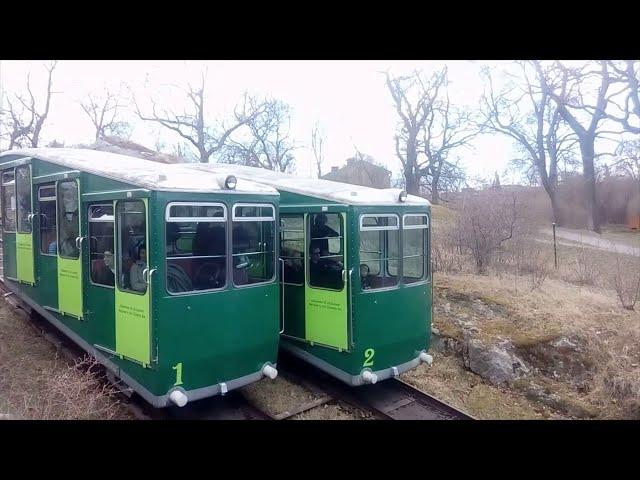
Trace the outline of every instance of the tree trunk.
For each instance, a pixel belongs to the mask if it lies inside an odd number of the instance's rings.
[[[406,163],[404,166],[404,172],[406,183],[406,190],[408,194],[414,195],[418,196],[420,194],[419,189],[419,178],[416,171],[417,158],[416,145],[416,135],[410,135],[407,144],[407,150]]]
[[[415,176],[412,171],[405,171],[406,190],[408,194],[413,195],[419,195],[419,184],[418,180]]]
[[[594,162],[594,138],[582,140],[580,145],[583,167],[583,171],[585,183],[585,191],[587,214],[588,228],[598,233],[601,233],[599,214],[597,210],[596,193],[596,184]]]
[[[438,187],[439,179],[434,175],[432,179],[431,186],[431,203],[437,206],[440,202],[439,192]]]

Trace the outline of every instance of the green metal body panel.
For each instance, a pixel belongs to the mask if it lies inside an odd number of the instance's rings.
[[[17,278],[17,266],[16,243],[16,232],[3,232],[3,246],[4,252],[3,259],[4,263],[3,268],[3,273],[4,277],[13,278]]]
[[[404,285],[402,281],[395,287],[378,290],[362,290],[359,273],[359,218],[361,214],[378,214],[393,213],[401,216],[407,213],[425,213],[430,215],[430,208],[426,206],[409,206],[402,204],[395,206],[347,206],[317,198],[280,191],[281,214],[301,214],[324,211],[328,213],[346,212],[346,246],[345,267],[347,271],[353,269],[350,287],[347,291],[349,312],[348,327],[348,350],[342,350],[312,343],[305,333],[305,325],[309,319],[300,316],[304,314],[301,306],[307,300],[303,297],[313,290],[305,281],[305,288],[286,284],[284,292],[284,306],[281,311],[286,325],[281,345],[293,347],[329,364],[334,368],[352,376],[358,375],[365,369],[376,371],[390,368],[412,360],[430,347],[432,286],[430,278],[418,283]],[[427,248],[428,262],[430,261],[430,253]]]
[[[234,203],[271,203],[278,209],[278,197],[274,195],[256,195],[221,192],[201,193],[150,191],[131,185],[83,172],[68,175],[79,178],[80,192],[80,233],[86,237],[88,230],[87,210],[92,203],[144,197],[147,204],[147,251],[149,268],[156,268],[145,296],[122,293],[117,286],[113,288],[91,284],[87,241],[82,242],[80,258],[74,271],[82,282],[70,284],[58,272],[71,270],[65,259],[40,253],[40,227],[34,224],[32,249],[35,269],[35,286],[7,280],[8,286],[20,296],[45,309],[46,315],[71,331],[108,360],[118,374],[125,375],[154,397],[164,396],[176,385],[187,391],[206,388],[258,373],[266,363],[276,365],[279,339],[279,286],[276,278],[269,283],[238,287],[233,286],[230,276],[225,288],[217,291],[172,295],[166,290],[165,206],[171,201],[224,203],[230,213]],[[61,180],[69,169],[35,158],[31,160],[33,184],[38,184],[52,179]],[[116,318],[117,304],[132,309],[147,309],[149,320],[136,325],[132,330],[118,330]],[[16,234],[3,232],[5,277],[16,277]],[[57,310],[77,310],[79,297],[82,302],[82,321]],[[18,156],[0,156],[0,170]],[[76,299],[71,308],[68,294]],[[37,185],[33,185],[32,194],[37,195]],[[150,333],[145,337],[141,332],[146,329]]]

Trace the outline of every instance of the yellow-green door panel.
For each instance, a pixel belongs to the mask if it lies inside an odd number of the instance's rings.
[[[32,284],[35,284],[34,263],[33,240],[33,233],[16,233],[16,257],[17,277],[19,281]]]
[[[343,350],[348,350],[348,279],[348,275],[344,276],[344,283],[341,291],[316,288],[309,286],[309,279],[308,262],[305,262],[306,277],[305,286],[305,339],[311,342],[329,346]],[[347,240],[346,215],[341,213],[343,228],[343,240],[342,250],[344,254],[344,266],[345,272],[348,264],[346,244],[348,246]],[[307,227],[307,220],[308,214],[305,214],[305,235],[309,235]],[[310,245],[308,240],[305,245]]]
[[[140,362],[145,366],[151,364],[151,316],[150,312],[151,286],[150,281],[144,293],[122,290],[120,285],[116,281],[115,294],[115,341],[116,352],[124,357]],[[118,206],[118,202],[114,202],[114,212],[116,216],[116,228],[117,242],[121,242],[120,233],[120,226],[121,221]],[[148,200],[144,198],[136,201],[143,201],[145,214],[145,238],[149,240],[148,211]],[[121,259],[116,254],[116,272],[120,271],[117,264]],[[146,265],[149,265],[149,251],[147,251]],[[120,245],[115,251],[120,252],[124,246]],[[149,241],[146,246],[149,247]]]

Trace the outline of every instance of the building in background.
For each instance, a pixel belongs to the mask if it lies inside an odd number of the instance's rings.
[[[342,167],[332,167],[331,171],[321,177],[322,179],[375,188],[390,188],[391,184],[391,172],[385,168],[372,162],[372,158],[365,155],[356,155],[358,156],[347,159],[346,165]]]

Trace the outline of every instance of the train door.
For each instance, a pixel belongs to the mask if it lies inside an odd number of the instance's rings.
[[[35,285],[34,259],[33,238],[33,230],[32,226],[33,212],[32,186],[31,179],[31,165],[23,165],[15,168],[15,175],[17,218],[16,245],[16,258],[17,278],[20,282]]]
[[[16,205],[15,182],[15,170],[11,168],[2,171],[1,176],[2,202],[2,218],[3,226],[2,230],[3,240],[3,276],[9,279],[16,280],[16,257],[15,253],[16,249],[15,241],[16,227]]]
[[[305,235],[308,254],[306,263],[305,302],[305,339],[311,342],[329,346],[342,350],[348,350],[349,333],[348,312],[348,281],[350,280],[346,262],[346,213],[307,213],[305,217]]]
[[[281,330],[285,336],[305,340],[305,272],[306,258],[304,213],[289,214],[281,213],[280,218],[280,253],[281,299],[282,306],[281,311]]]
[[[56,189],[55,182],[40,184],[36,190],[37,208],[34,218],[33,228],[38,232],[35,238],[35,247],[37,258],[36,265],[37,277],[41,279],[38,290],[39,302],[44,306],[57,311],[58,307],[57,278],[57,238]]]
[[[81,250],[82,240],[80,218],[80,186],[78,178],[60,180],[56,182],[57,213],[57,268],[58,290],[58,309],[61,314],[83,319],[83,283]]]
[[[93,335],[99,345],[111,351],[115,349],[114,303],[115,299],[114,291],[116,274],[115,263],[115,228],[114,201],[103,201],[86,205],[83,209],[87,217],[87,244],[88,255],[85,260],[88,272],[85,284],[85,314],[90,322]]]
[[[149,270],[149,253],[146,248],[150,245],[148,231],[148,200],[144,198],[132,200],[117,200],[116,205],[116,267],[115,312],[115,350],[119,355],[139,362],[146,366],[151,363],[151,340],[150,277],[156,269]]]

